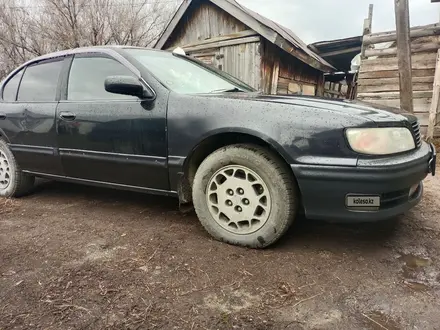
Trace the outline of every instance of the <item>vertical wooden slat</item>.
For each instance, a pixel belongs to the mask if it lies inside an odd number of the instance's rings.
[[[396,32],[397,30],[397,47],[400,84],[400,89],[401,109],[408,112],[414,112],[413,100],[412,77],[412,68],[411,49],[410,30],[409,7],[408,0],[395,0]]]
[[[271,94],[277,94],[278,85],[279,73],[280,65],[278,61],[277,60],[274,64],[272,76],[271,90]]]
[[[165,49],[193,43],[211,38],[243,31],[250,29],[244,24],[214,5],[207,3],[202,3],[194,9],[189,11],[176,28],[162,49]]]
[[[222,70],[242,80],[251,86],[257,89],[261,89],[260,73],[261,57],[258,52],[259,42],[249,43],[245,44],[221,47],[218,54],[219,56],[218,64],[223,65]]]
[[[254,73],[254,80],[256,87],[257,90],[261,90],[263,86],[262,83],[260,73],[261,71],[262,59],[260,51],[261,47],[261,42],[255,44],[255,54]]]
[[[363,32],[363,36],[370,34],[372,31],[372,27],[373,13],[374,5],[372,4],[369,5],[369,11],[368,16],[369,17],[364,20]],[[365,53],[367,45],[363,43],[362,45],[361,52],[361,58],[365,58]]]
[[[428,123],[427,140],[433,140],[434,136],[435,127],[437,123],[437,118],[439,106],[440,96],[440,50],[438,50],[437,57],[436,68],[434,80],[433,94],[432,99],[429,116]]]
[[[318,78],[316,93],[316,95],[321,97],[325,95],[324,94],[325,86],[324,87],[325,82],[324,81],[325,79],[323,74],[320,74]]]

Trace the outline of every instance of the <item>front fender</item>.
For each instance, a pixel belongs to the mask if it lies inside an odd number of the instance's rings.
[[[0,138],[1,138],[7,142],[8,143],[10,143],[10,141],[7,136],[3,130],[3,129],[0,128]]]
[[[236,133],[249,135],[258,138],[271,146],[288,164],[305,163],[314,164],[318,161],[318,157],[323,157],[326,162],[338,162],[342,159],[351,158],[356,162],[357,156],[347,147],[344,134],[345,127],[357,126],[365,120],[355,117],[300,104],[292,103],[265,102],[259,99],[254,99],[247,95],[239,96],[215,95],[211,96],[201,95],[178,95],[171,92],[168,107],[168,152],[170,156],[188,157],[195,148],[208,138],[222,133]]]
[[[223,134],[231,134],[246,135],[250,137],[256,138],[264,142],[270,146],[289,164],[294,163],[295,159],[298,155],[298,152],[295,153],[295,150],[289,150],[292,152],[287,153],[280,143],[273,138],[259,131],[243,127],[224,127],[222,128],[218,128],[208,132],[200,136],[191,150],[189,156],[201,145],[208,141],[216,136],[219,136]]]

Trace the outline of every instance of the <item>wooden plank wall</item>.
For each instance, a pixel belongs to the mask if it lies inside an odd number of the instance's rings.
[[[185,45],[212,38],[232,34],[250,29],[247,26],[230,15],[212,3],[202,3],[198,6],[192,6],[192,9],[189,9],[179,24],[174,31],[172,35],[163,48],[164,49]]]
[[[172,36],[164,47],[165,49],[179,46],[184,48],[188,55],[193,56],[234,76],[257,89],[261,89],[260,64],[261,66],[260,45],[260,37],[245,25],[218,7],[213,4],[207,3],[203,3],[187,12]]]
[[[400,108],[400,92],[398,66],[398,60],[396,54],[389,54],[383,56],[375,56],[368,58],[362,60],[359,72],[357,95],[357,99],[376,104]],[[431,103],[437,53],[437,49],[432,49],[427,51],[414,53],[412,55],[414,110],[423,128],[427,127],[428,121],[429,111]],[[412,43],[413,48],[417,48],[417,45],[429,44],[438,41],[439,36],[433,36],[414,39]]]
[[[318,92],[318,86],[323,83],[323,73],[315,69],[284,52],[283,50],[266,41],[262,41],[262,62],[261,66],[263,91],[266,93],[289,94],[310,95],[316,95]]]
[[[221,58],[220,62],[222,67],[221,69],[226,72],[240,79],[257,90],[261,90],[260,63],[261,65],[260,44],[259,42],[256,43],[248,43],[225,47],[221,47],[219,53]]]

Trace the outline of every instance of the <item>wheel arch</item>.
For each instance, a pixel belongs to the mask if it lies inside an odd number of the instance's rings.
[[[1,139],[8,143],[10,142],[7,137],[3,130],[0,128],[0,139]]]
[[[253,144],[268,149],[275,156],[279,158],[288,166],[293,160],[276,141],[261,133],[250,130],[240,129],[215,130],[202,138],[191,151],[188,155],[183,165],[183,174],[178,183],[178,192],[181,203],[188,203],[192,202],[192,186],[196,172],[201,163],[211,154],[217,150],[230,145],[239,144]]]

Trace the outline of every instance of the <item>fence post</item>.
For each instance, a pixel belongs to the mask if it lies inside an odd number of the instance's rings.
[[[412,68],[411,47],[410,30],[409,7],[408,0],[395,0],[396,31],[397,35],[397,51],[399,71],[401,108],[405,111],[413,113],[414,111],[413,100],[412,77]]]
[[[363,32],[363,36],[367,35],[372,33],[372,26],[373,12],[374,6],[375,5],[371,4],[369,6],[369,10],[368,19],[367,17],[364,21]],[[365,52],[367,47],[368,46],[363,43],[362,42],[361,55],[361,59],[364,59],[365,57]]]

